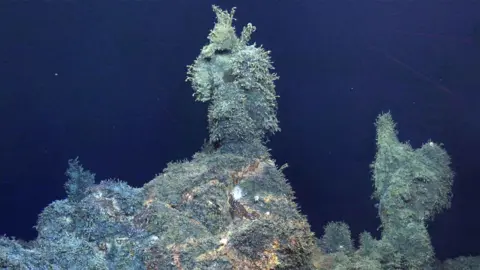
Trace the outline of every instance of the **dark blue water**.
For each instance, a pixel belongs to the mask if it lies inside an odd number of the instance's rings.
[[[223,8],[237,7],[237,30],[250,21],[258,28],[252,39],[271,51],[278,75],[279,116],[282,132],[274,136],[269,146],[279,165],[288,162],[290,166],[285,172],[296,193],[301,209],[308,217],[315,232],[320,235],[325,224],[332,220],[343,220],[349,224],[354,235],[366,230],[378,235],[376,229],[380,225],[371,195],[373,191],[369,166],[375,156],[375,118],[380,112],[391,111],[400,133],[399,137],[417,147],[429,139],[442,143],[451,156],[456,174],[452,209],[438,216],[428,227],[439,259],[464,255],[480,255],[479,242],[480,170],[478,164],[480,129],[480,30],[480,1],[361,1],[279,0],[249,1],[213,1]],[[206,105],[194,102],[189,84],[184,82],[187,65],[193,62],[215,21],[208,1],[118,0],[87,4],[72,0],[28,1],[5,0],[0,3],[0,184],[0,233],[31,240],[37,235],[33,227],[41,210],[52,201],[65,197],[64,186],[67,159],[78,156],[85,167],[97,174],[97,179],[118,177],[134,186],[140,187],[163,169],[168,161],[188,158],[200,148],[207,135]]]

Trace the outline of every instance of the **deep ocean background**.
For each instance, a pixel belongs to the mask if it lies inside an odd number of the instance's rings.
[[[108,178],[119,178],[138,188],[164,169],[167,162],[191,157],[207,139],[206,104],[194,102],[190,85],[184,81],[186,68],[198,55],[215,20],[211,5],[216,4],[227,10],[236,5],[237,31],[250,21],[258,28],[252,40],[270,50],[278,74],[279,116],[282,131],[271,138],[269,145],[279,166],[287,162],[291,166],[284,172],[296,192],[299,204],[318,236],[328,221],[343,220],[349,224],[355,238],[365,229],[378,236],[379,221],[371,195],[373,190],[369,166],[376,154],[374,119],[380,112],[390,111],[398,125],[400,139],[417,147],[429,139],[443,143],[451,157],[456,174],[452,208],[430,223],[429,230],[437,255],[441,259],[463,255],[480,255],[480,163],[480,1],[374,0],[247,0],[241,1],[151,0],[82,1],[72,0],[2,0],[0,7],[0,233],[29,240],[36,237],[35,225],[38,213],[51,202],[65,197],[64,186],[67,160],[79,156],[83,165],[97,175],[97,181]]]

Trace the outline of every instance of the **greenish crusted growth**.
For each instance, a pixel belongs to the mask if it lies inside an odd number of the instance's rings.
[[[217,6],[213,6],[213,9],[216,14],[217,22],[214,27],[210,32],[208,36],[210,43],[202,49],[202,53],[206,56],[212,56],[216,51],[221,50],[232,50],[238,45],[239,41],[236,35],[235,30],[232,24],[234,20],[235,8],[232,8],[230,13],[227,11],[222,10]]]
[[[245,225],[232,232],[231,236],[231,245],[244,257],[254,261],[261,260],[265,255],[265,250],[275,250],[277,262],[274,269],[288,269],[311,270],[311,254],[314,244],[312,234],[309,229],[309,225],[303,217],[297,213],[293,215],[288,217],[292,219],[279,219],[274,217],[267,219],[260,219]],[[240,269],[251,269],[249,268],[237,268]]]
[[[278,79],[277,75],[270,71],[274,69],[270,56],[270,52],[254,45],[247,45],[255,28],[250,22],[243,28],[240,38],[236,34],[233,26],[235,7],[229,12],[213,6],[218,21],[208,36],[209,43],[203,47],[199,55],[192,65],[188,66],[187,81],[191,82],[195,97],[197,101],[210,102],[208,118],[210,135],[209,142],[218,146],[226,146],[224,150],[230,152],[248,148],[245,144],[255,145],[255,149],[260,148],[262,143],[267,139],[267,135],[272,134],[280,130],[276,114],[277,105],[274,81]]]
[[[381,223],[382,234],[379,240],[374,239],[368,232],[361,233],[359,249],[354,252],[340,252],[346,250],[353,250],[350,240],[350,232],[347,225],[342,223],[329,223],[325,228],[325,233],[319,244],[322,249],[327,253],[332,265],[331,269],[439,269],[434,267],[435,255],[427,229],[427,221],[432,219],[437,214],[450,206],[453,173],[450,167],[450,158],[444,149],[438,144],[428,141],[419,148],[415,149],[407,143],[399,142],[396,125],[390,113],[384,113],[379,115],[375,122],[377,134],[376,138],[377,148],[375,159],[371,166],[375,190],[373,196],[378,202],[377,206]]]
[[[399,203],[408,204],[409,210],[413,211],[413,215],[421,220],[433,218],[435,214],[449,208],[451,197],[451,188],[453,184],[453,172],[450,167],[450,159],[447,153],[440,145],[430,141],[424,144],[418,149],[414,149],[407,143],[399,143],[395,126],[390,113],[379,115],[376,122],[377,132],[377,152],[375,161],[372,165],[375,188],[374,197],[380,201],[380,206],[391,203],[386,201],[390,196],[392,200],[399,199]]]
[[[88,195],[88,188],[95,184],[95,174],[91,173],[89,170],[85,170],[79,162],[78,158],[68,160],[69,166],[65,174],[68,178],[68,180],[65,184],[65,188],[68,196],[68,199],[72,201],[79,201]]]
[[[351,238],[351,233],[349,227],[346,223],[342,222],[329,222],[324,228],[324,234],[320,241],[320,245],[322,250],[327,253],[344,252],[342,253],[348,254],[352,253],[354,249],[353,242]]]
[[[242,45],[246,45],[250,39],[251,35],[255,30],[255,27],[250,23],[243,29],[241,38],[239,39],[236,34],[234,26],[233,27],[234,16],[236,8],[232,8],[230,12],[222,10],[217,6],[213,5],[213,10],[216,14],[217,21],[213,28],[210,32],[208,36],[209,43],[202,48],[200,54],[194,62],[194,64],[187,66],[187,77],[186,81],[190,81],[195,91],[194,95],[197,101],[205,102],[210,100],[211,96],[212,81],[208,80],[209,78],[208,70],[204,69],[202,64],[204,60],[209,61],[217,53],[232,52]]]
[[[451,192],[453,181],[453,173],[450,168],[450,160],[445,150],[439,145],[430,141],[426,142],[420,149],[413,149],[409,144],[399,142],[396,128],[390,113],[385,113],[378,117],[375,124],[377,129],[377,152],[375,160],[372,165],[375,190],[374,198],[378,200],[379,215],[382,222],[382,244],[387,244],[392,247],[394,256],[389,255],[390,258],[398,258],[394,264],[409,269],[420,269],[432,264],[434,257],[434,252],[426,226],[426,221],[434,217],[438,213],[450,206]]]

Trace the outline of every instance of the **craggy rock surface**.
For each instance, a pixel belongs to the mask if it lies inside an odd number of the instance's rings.
[[[208,117],[210,136],[200,152],[195,154],[191,160],[170,163],[164,171],[141,188],[133,188],[118,180],[105,180],[95,185],[95,175],[83,168],[77,159],[70,160],[67,172],[68,180],[66,184],[67,199],[53,202],[41,214],[37,224],[38,238],[28,243],[0,237],[0,268],[7,269],[236,269],[312,269],[311,255],[315,245],[315,239],[304,216],[297,209],[292,190],[282,173],[282,168],[278,168],[265,146],[267,136],[279,130],[276,114],[277,107],[274,82],[277,78],[272,69],[269,53],[260,47],[247,44],[255,28],[249,23],[238,38],[232,25],[234,9],[230,12],[214,7],[218,22],[208,36],[209,42],[189,69],[187,81],[191,81],[197,100],[210,103]]]
[[[209,103],[208,118],[209,137],[202,149],[189,160],[170,163],[163,172],[140,188],[132,188],[122,181],[111,179],[96,184],[94,174],[83,168],[77,159],[70,160],[66,175],[68,179],[65,185],[68,198],[51,203],[41,214],[37,224],[38,238],[30,243],[0,236],[0,269],[159,269],[163,270],[272,269],[358,269],[365,270],[398,269],[444,270],[479,269],[480,261],[479,257],[460,257],[443,263],[436,261],[427,228],[427,222],[450,205],[453,176],[448,155],[441,145],[429,141],[417,150],[398,140],[396,128],[390,113],[382,114],[377,118],[377,154],[372,164],[374,195],[382,224],[382,239],[375,239],[366,231],[359,236],[358,248],[354,245],[348,225],[342,222],[332,222],[326,225],[324,235],[319,239],[315,238],[305,217],[298,211],[293,192],[282,172],[287,165],[277,166],[265,146],[268,136],[280,130],[276,116],[277,106],[274,81],[278,78],[273,69],[268,51],[249,42],[256,27],[248,23],[238,36],[232,24],[235,8],[229,12],[213,6],[217,21],[198,57],[188,68],[187,79],[192,85],[196,100]]]

